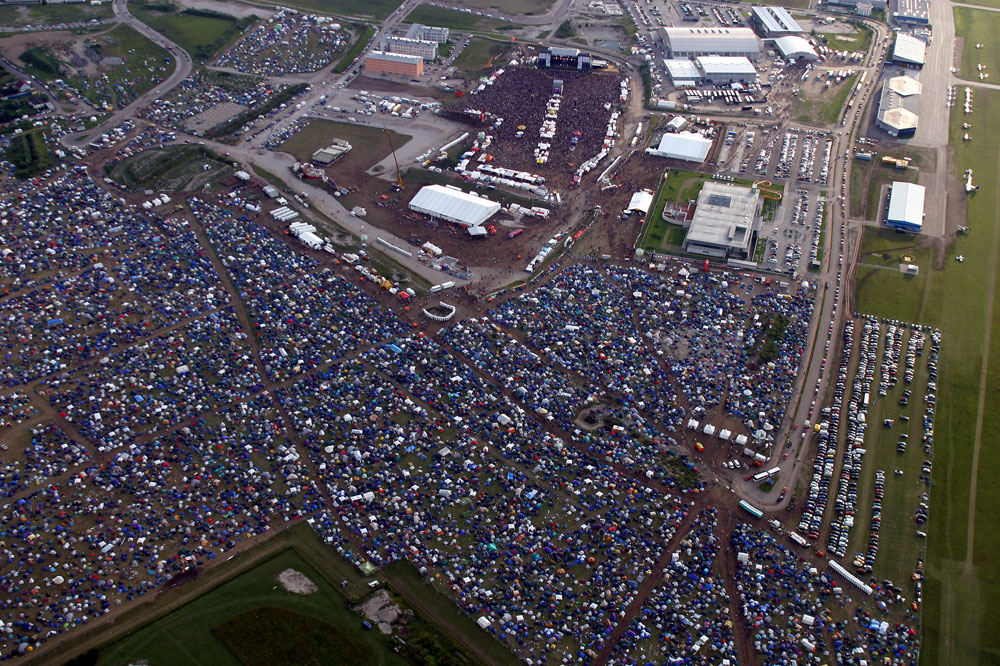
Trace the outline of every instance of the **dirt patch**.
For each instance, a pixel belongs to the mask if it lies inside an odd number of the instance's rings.
[[[87,35],[86,39],[69,31],[52,31],[41,33],[22,33],[11,35],[0,41],[0,53],[13,63],[20,63],[18,56],[28,50],[38,47],[44,48],[58,60],[63,70],[63,78],[68,78],[73,76],[92,77],[99,73],[98,58],[89,46],[100,39],[100,34]]]
[[[294,594],[307,595],[315,593],[318,589],[312,581],[299,571],[290,568],[283,571],[278,575],[278,579],[285,590]]]
[[[248,108],[232,102],[222,102],[184,121],[183,125],[187,130],[199,133],[223,123],[243,112]]]
[[[377,625],[381,633],[389,636],[392,632],[392,625],[400,618],[401,610],[397,605],[393,603],[385,590],[379,590],[361,605],[361,609],[366,618]]]

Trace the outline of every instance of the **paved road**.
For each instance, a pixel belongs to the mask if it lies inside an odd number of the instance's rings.
[[[68,146],[85,144],[128,119],[135,117],[137,110],[147,105],[178,84],[191,73],[193,65],[191,57],[177,45],[147,26],[129,13],[125,0],[114,0],[113,8],[116,21],[127,24],[158,45],[172,52],[175,63],[174,72],[158,86],[141,96],[124,108],[114,113],[101,126],[86,131],[64,136],[61,141]]]

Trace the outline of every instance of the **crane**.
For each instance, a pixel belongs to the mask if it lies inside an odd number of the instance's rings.
[[[404,188],[398,163],[391,137],[391,133],[383,123],[383,129],[387,135],[396,168],[397,183],[398,191],[402,191]]]

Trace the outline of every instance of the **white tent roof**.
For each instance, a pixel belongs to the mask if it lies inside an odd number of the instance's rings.
[[[647,149],[648,154],[700,163],[705,161],[712,144],[712,140],[700,134],[691,132],[682,132],[674,134],[665,134],[661,140],[658,147]]]
[[[925,187],[916,184],[903,182],[892,182],[887,220],[892,223],[899,223],[919,229],[922,225],[924,207]]]
[[[736,444],[741,445],[745,445],[748,441],[748,437],[747,439],[746,435],[741,434],[736,436],[735,440]]]
[[[710,424],[706,424],[703,429],[703,432],[708,435],[713,435],[717,431],[716,430],[715,426]]]
[[[630,202],[628,206],[628,210],[638,211],[644,213],[648,213],[653,202],[653,194],[645,190],[641,190],[634,193],[631,198]]]
[[[411,210],[466,226],[479,226],[501,209],[500,204],[450,186],[430,185],[422,188],[411,201],[409,205]]]
[[[725,440],[729,440],[732,434],[730,430],[726,429],[723,429],[719,434],[719,438]]]
[[[784,59],[818,59],[818,55],[810,43],[805,39],[799,36],[790,35],[775,39],[775,45],[778,50]]]
[[[697,430],[699,426],[699,421],[698,421],[694,419],[689,419],[688,424],[687,422],[687,427],[692,430]]]

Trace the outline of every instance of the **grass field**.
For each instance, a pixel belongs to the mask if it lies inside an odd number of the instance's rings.
[[[1000,30],[1000,12],[971,9],[964,7],[954,7],[954,15],[956,35],[963,36],[961,66],[958,76],[971,80],[978,80],[980,72],[977,66],[981,63],[984,68],[981,73],[989,75],[987,83],[1000,81],[1000,43],[995,37]],[[974,109],[976,100],[973,99]],[[978,43],[981,47],[977,48]]]
[[[455,59],[452,64],[469,78],[476,78],[489,66],[497,52],[503,50],[504,46],[495,41],[480,37],[474,37],[468,45]]]
[[[110,18],[113,14],[112,6],[109,1],[98,6],[77,3],[68,4],[26,5],[14,6],[8,5],[0,6],[0,25],[5,26],[46,25]]]
[[[488,31],[502,29],[509,29],[516,25],[509,22],[480,16],[473,13],[469,13],[427,5],[421,5],[409,14],[405,20],[406,23],[419,23],[463,31]]]
[[[554,3],[554,0],[462,0],[460,6],[476,10],[493,13],[502,13],[506,15],[524,15],[529,16],[542,15],[549,11]]]
[[[848,95],[853,88],[858,75],[854,74],[839,84],[834,90],[832,94],[825,92],[816,98],[800,95],[796,110],[796,121],[807,124],[823,126],[836,123]]]
[[[344,169],[356,169],[365,170],[390,153],[389,139],[383,129],[352,123],[345,123],[319,119],[313,119],[308,126],[281,144],[278,149],[291,153],[298,161],[308,161],[316,150],[327,146],[336,138],[347,140],[353,149],[332,167],[335,172]],[[408,135],[391,132],[392,144],[397,150],[412,138]]]
[[[369,41],[374,34],[374,28],[368,24],[361,25],[355,24],[352,31],[352,35],[354,39],[350,46],[344,53],[340,60],[334,68],[334,72],[341,73],[347,70],[358,56],[362,52]]]
[[[324,658],[311,663],[346,663],[339,659],[365,656],[364,661],[350,663],[381,664],[391,665],[404,664],[378,632],[362,631],[360,617],[350,611],[345,598],[295,550],[288,549],[102,650],[98,664],[102,666],[122,666],[145,660],[151,666],[187,665],[199,663],[217,666],[240,666],[242,662],[228,646],[242,640],[247,646],[260,646],[263,639],[269,640],[270,655],[282,655],[285,663],[294,663],[300,639],[309,641],[310,654],[321,654]],[[301,572],[319,588],[314,594],[298,595],[285,591],[277,580],[277,574],[289,568]],[[306,618],[307,624],[292,632],[270,630],[288,626],[295,616]]]
[[[225,14],[186,9],[181,11],[177,6],[161,3],[131,4],[130,10],[134,15],[155,30],[174,42],[197,60],[204,62],[221,53],[239,38],[247,28],[257,22],[252,16],[241,19]],[[172,7],[171,11],[163,11],[168,7]]]
[[[143,151],[115,165],[108,174],[112,179],[133,189],[152,189],[158,191],[167,191],[194,190],[208,183],[214,182],[229,175],[235,171],[231,164],[223,160],[203,146],[193,145],[180,145],[159,149],[154,149]],[[211,166],[209,170],[204,169],[205,165]]]
[[[1000,236],[998,221],[999,140],[988,132],[975,142],[961,142],[963,114],[958,111],[951,116],[950,133],[955,176],[971,166],[981,189],[967,199],[967,221],[972,233],[958,237],[946,251],[942,270],[926,270],[934,251],[905,250],[921,267],[921,275],[907,284],[897,271],[861,268],[858,274],[858,311],[908,319],[940,327],[943,337],[937,397],[939,406],[935,427],[934,465],[928,547],[927,576],[923,612],[924,637],[921,663],[926,666],[998,663],[1000,649],[1000,571],[995,556],[1000,548],[1000,532],[994,528],[996,504],[1000,503],[1000,489],[994,480],[1000,472],[1000,450],[994,445],[1000,435],[1000,418],[991,407],[1000,397],[1000,333],[992,330],[1000,311],[996,306]],[[974,100],[976,122],[988,127],[1000,122],[1000,93],[977,88]],[[907,245],[909,238],[882,237],[868,241],[868,247]],[[964,264],[953,260],[959,254],[965,258]],[[911,521],[912,514],[897,519]]]
[[[825,43],[825,45],[834,50],[859,51],[867,50],[872,38],[873,32],[870,28],[860,23],[853,23],[854,31],[851,33],[825,33],[818,35]]]

